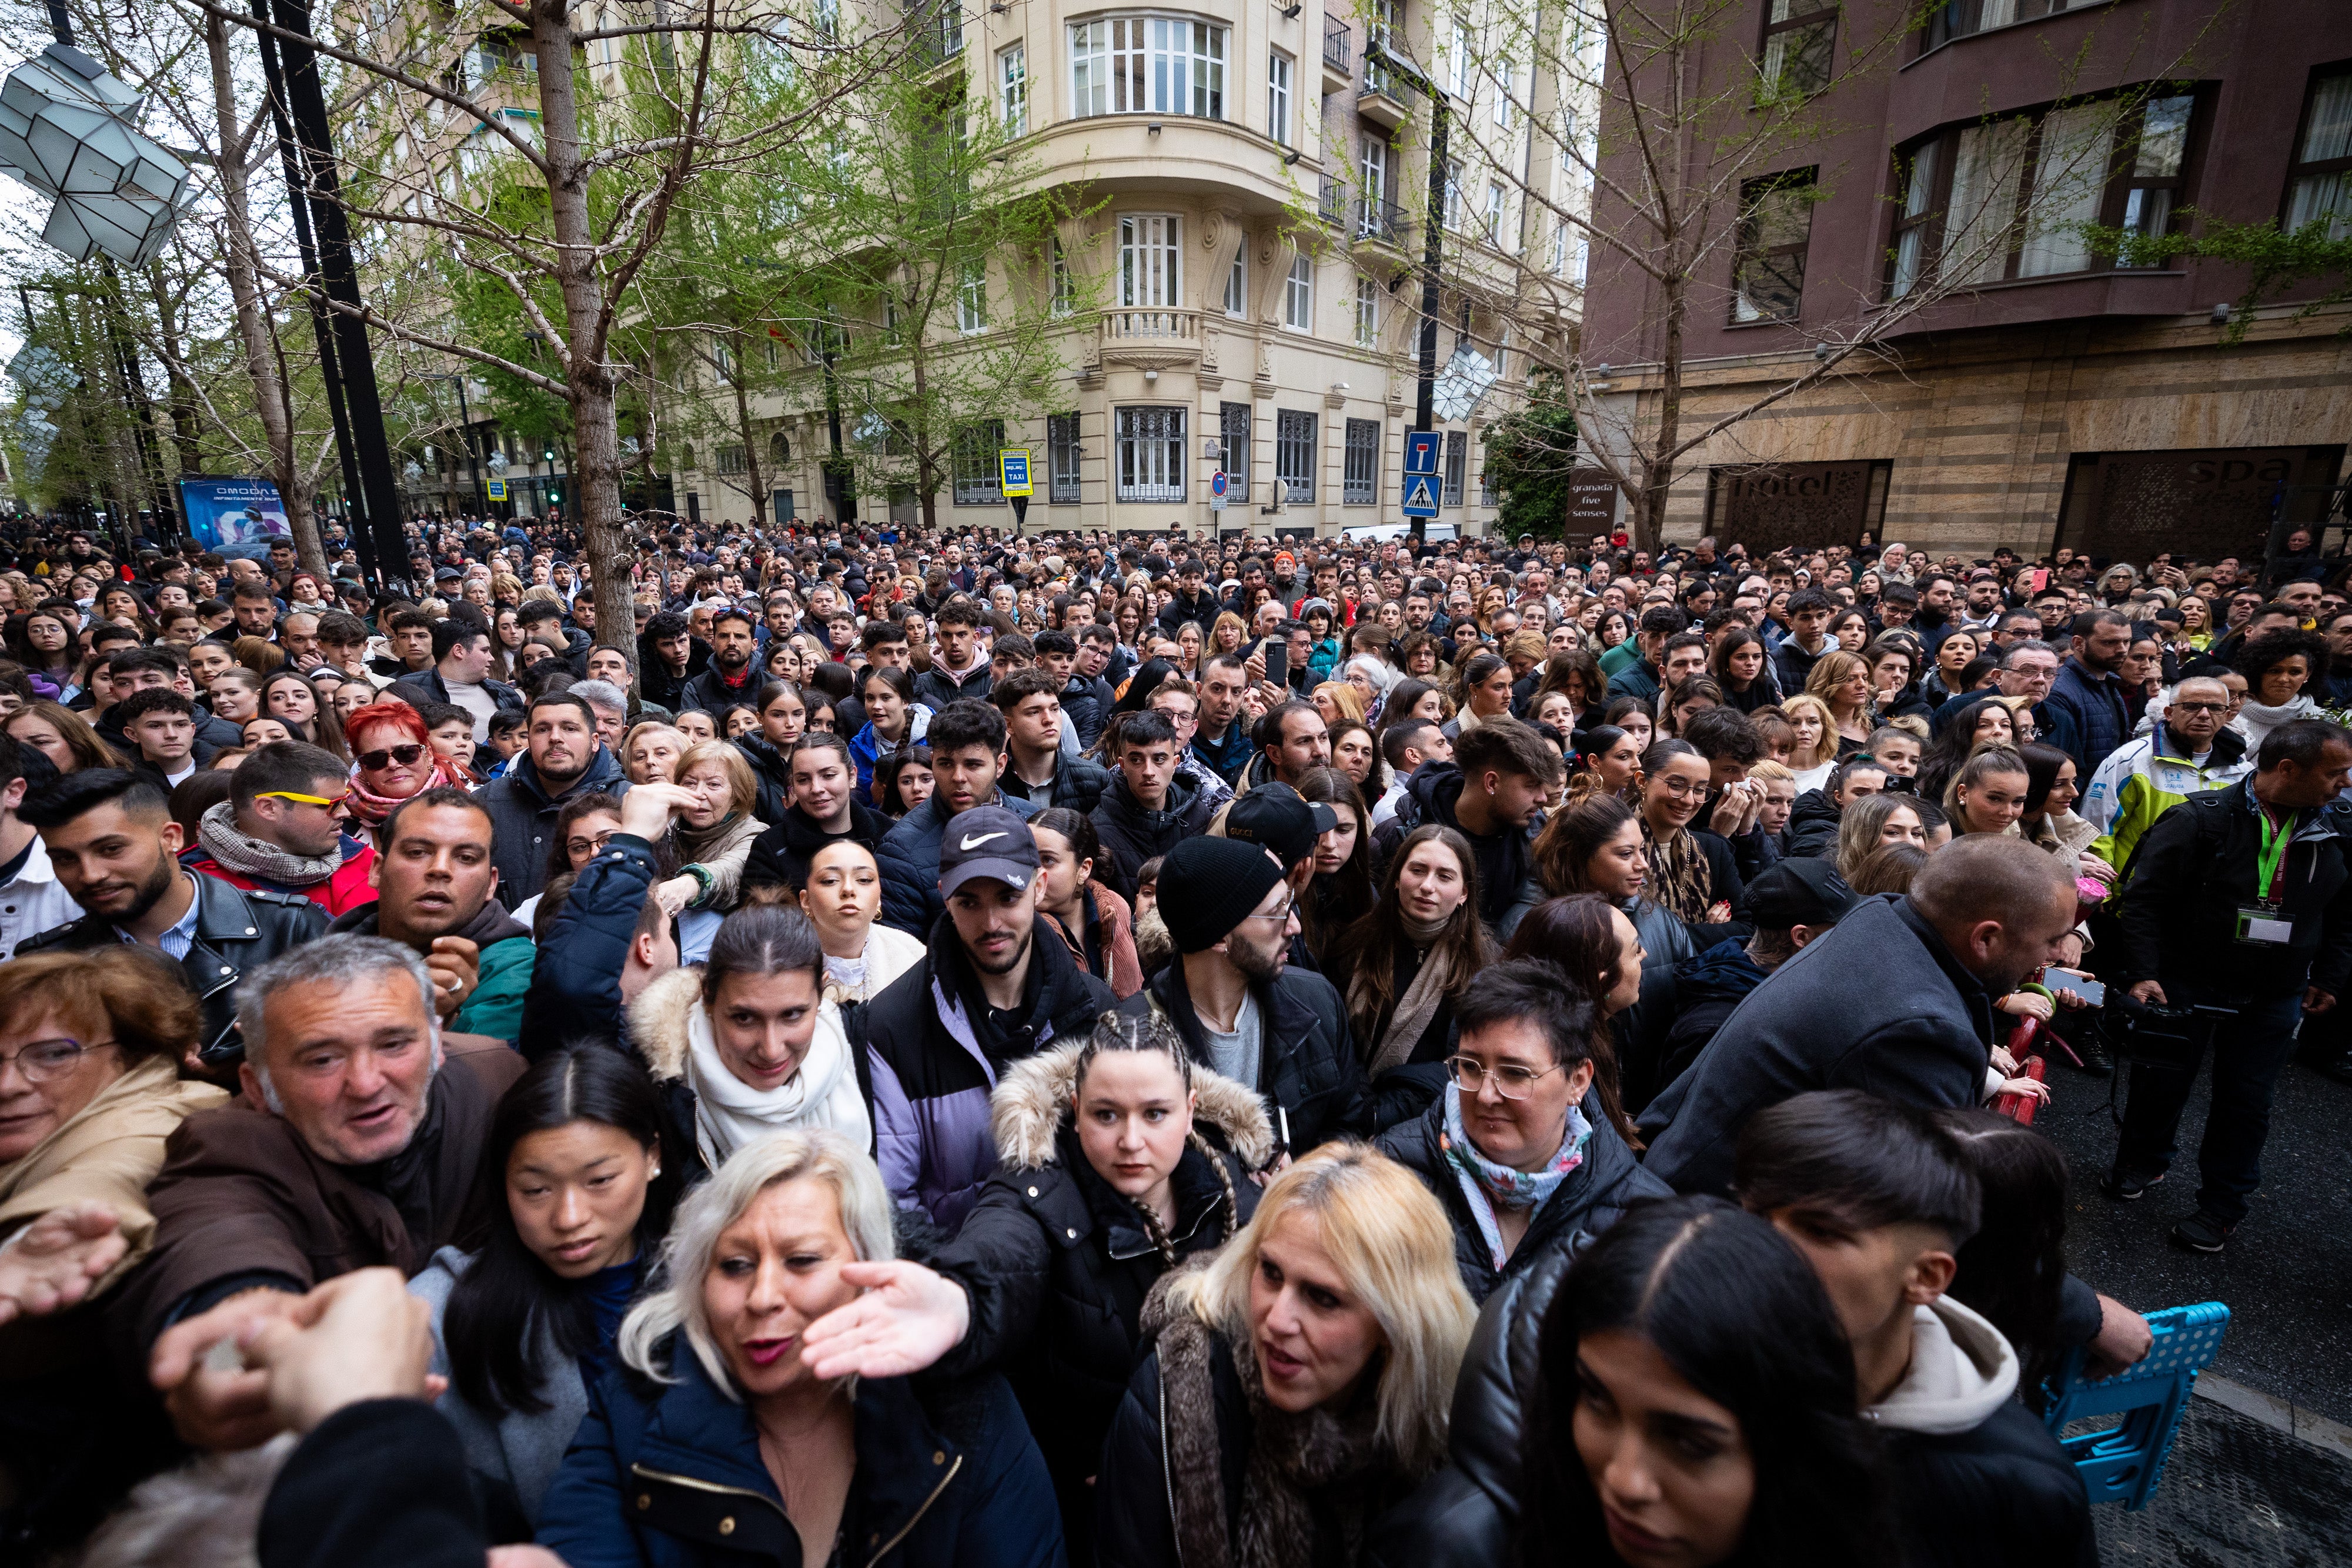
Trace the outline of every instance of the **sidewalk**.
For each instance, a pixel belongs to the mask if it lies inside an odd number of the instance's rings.
[[[2312,1568],[2352,1562],[2352,1455],[2337,1448],[2298,1437],[2209,1396],[2201,1379],[2199,1395],[2185,1417],[2161,1485],[2147,1508],[2135,1514],[2112,1504],[2093,1509],[2105,1568]]]

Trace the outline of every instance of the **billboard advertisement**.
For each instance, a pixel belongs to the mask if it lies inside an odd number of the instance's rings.
[[[290,526],[279,496],[271,479],[257,478],[190,478],[178,481],[191,537],[204,548],[216,549],[234,545],[290,536]]]

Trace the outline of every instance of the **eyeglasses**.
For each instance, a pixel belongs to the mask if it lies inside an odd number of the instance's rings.
[[[110,1040],[83,1043],[70,1039],[63,1038],[31,1041],[12,1054],[0,1055],[0,1070],[13,1061],[27,1083],[37,1084],[58,1080],[72,1072],[86,1053],[117,1044]]]
[[[1707,787],[1707,780],[1694,780],[1666,776],[1654,780],[1667,794],[1677,799],[1685,798],[1695,793],[1704,794]]]
[[[2229,705],[2224,703],[2192,701],[2176,701],[2170,706],[2185,714],[2218,714],[2227,712]]]
[[[383,769],[389,762],[395,761],[404,767],[413,766],[421,758],[426,748],[416,744],[406,744],[358,754],[354,758],[362,768],[372,771]]]
[[[566,840],[565,848],[571,858],[583,860],[602,851],[606,845],[615,830],[610,830],[587,837],[571,837]]]
[[[347,789],[334,797],[327,797],[293,791],[278,790],[258,792],[256,799],[279,799],[293,802],[331,809],[345,804],[351,792]]]
[[[1517,1101],[1526,1099],[1539,1080],[1552,1072],[1562,1070],[1557,1065],[1539,1071],[1511,1063],[1501,1064],[1490,1070],[1475,1059],[1465,1055],[1448,1058],[1446,1064],[1458,1086],[1465,1094],[1479,1093],[1491,1073],[1497,1093],[1504,1099]]]
[[[1254,914],[1244,918],[1250,920],[1266,920],[1286,925],[1295,911],[1296,904],[1295,898],[1276,910]]]

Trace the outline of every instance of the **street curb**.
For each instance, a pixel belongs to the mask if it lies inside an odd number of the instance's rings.
[[[2352,1461],[2352,1427],[2300,1408],[2285,1400],[2207,1372],[2199,1376],[2194,1386],[2196,1396],[2212,1401],[2283,1433]]]

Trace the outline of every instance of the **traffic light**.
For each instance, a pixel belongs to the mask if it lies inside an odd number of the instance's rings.
[[[543,449],[543,460],[551,465],[556,461],[556,452],[551,444]]]

